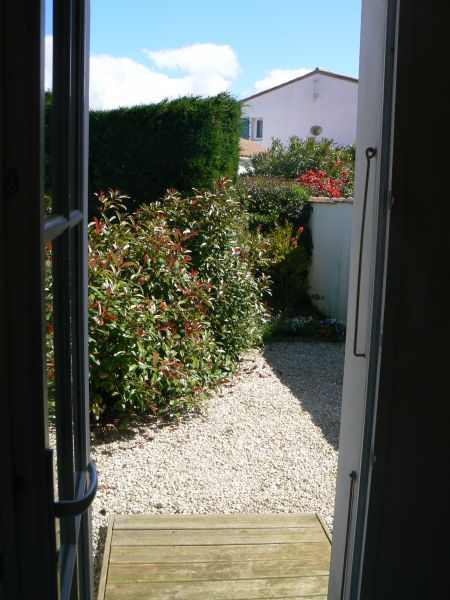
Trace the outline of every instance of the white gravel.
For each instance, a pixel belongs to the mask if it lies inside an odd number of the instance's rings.
[[[315,511],[320,513],[331,529],[333,517],[344,349],[344,345],[300,340],[275,341],[262,350],[252,350],[243,357],[239,373],[230,383],[222,386],[201,410],[200,414],[190,416],[177,425],[161,426],[154,422],[142,424],[126,433],[115,430],[93,437],[92,456],[96,463],[99,477],[99,488],[93,507],[94,546],[101,557],[108,517],[112,514],[154,513],[254,513]]]

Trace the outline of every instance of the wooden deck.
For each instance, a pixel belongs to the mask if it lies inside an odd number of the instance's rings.
[[[296,514],[256,515],[137,515],[112,517],[109,524],[100,581],[98,600],[171,599],[195,600],[276,599],[304,599],[325,600],[327,595],[331,540],[328,530],[317,514]]]

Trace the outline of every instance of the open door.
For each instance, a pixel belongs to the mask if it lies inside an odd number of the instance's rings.
[[[362,0],[362,13],[356,154],[356,174],[353,216],[346,346],[336,499],[329,590],[329,600],[340,600],[358,597],[365,532],[367,501],[370,487],[371,469],[376,458],[372,452],[378,371],[378,361],[382,335],[382,313],[385,272],[385,247],[391,201],[390,182],[391,148],[397,12],[397,0]]]
[[[1,5],[0,19],[2,102],[0,106],[2,155],[0,169],[2,196],[0,235],[2,247],[1,279],[2,359],[2,413],[0,437],[2,465],[1,528],[2,573],[0,577],[0,597],[18,599],[92,599],[92,562],[89,506],[95,496],[97,479],[94,465],[89,462],[89,415],[87,315],[87,225],[88,37],[89,5],[87,0],[55,0],[53,5],[54,25],[52,202],[44,215],[44,26],[44,1],[6,0]],[[50,446],[46,333],[49,329],[52,333],[53,358],[50,378],[54,411],[55,451]],[[49,267],[46,297],[44,293],[45,266]],[[51,323],[45,320],[50,311]]]

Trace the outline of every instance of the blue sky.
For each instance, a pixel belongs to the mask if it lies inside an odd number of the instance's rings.
[[[157,101],[163,98],[189,94],[210,95],[226,89],[241,98],[303,74],[316,67],[352,76],[358,76],[359,39],[361,0],[228,0],[224,2],[211,0],[91,0],[91,106],[104,108]],[[51,14],[46,15],[46,32],[51,35]],[[49,34],[46,46],[50,60],[51,56],[51,39]],[[50,72],[47,64],[47,81]]]

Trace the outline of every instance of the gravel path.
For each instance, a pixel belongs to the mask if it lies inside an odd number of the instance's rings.
[[[263,351],[253,350],[244,355],[239,373],[229,384],[225,384],[204,407],[199,415],[193,415],[177,425],[162,426],[152,423],[137,427],[126,434],[114,430],[94,439],[91,452],[99,473],[99,489],[93,505],[94,543],[100,557],[109,514],[156,513],[254,513],[314,511],[320,512],[331,529],[333,517],[344,349],[343,344],[290,340],[270,343]]]

